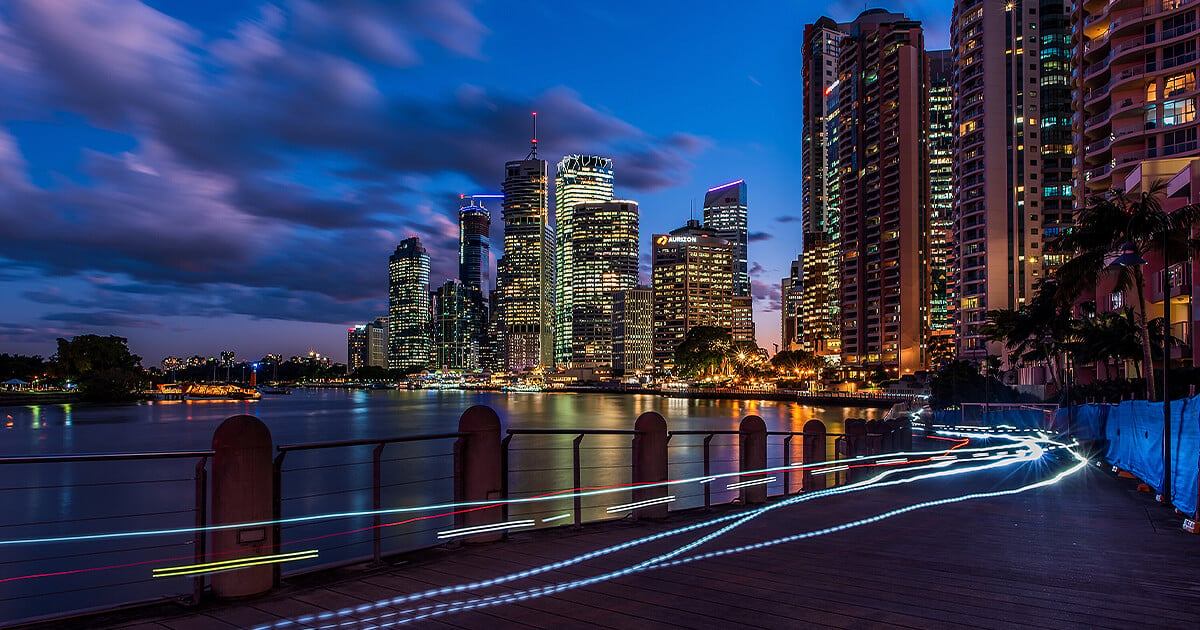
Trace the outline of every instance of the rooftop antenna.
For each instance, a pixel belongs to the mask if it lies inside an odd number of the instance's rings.
[[[531,140],[531,149],[526,159],[537,159],[537,117],[537,111],[532,112],[533,130],[533,136]]]

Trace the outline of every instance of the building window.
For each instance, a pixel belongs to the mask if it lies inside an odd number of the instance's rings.
[[[1157,101],[1157,81],[1152,81],[1147,84],[1146,89],[1146,100],[1148,103]]]
[[[1168,126],[1192,122],[1195,118],[1195,99],[1193,98],[1174,100],[1164,103],[1164,114],[1163,123]]]
[[[1164,96],[1169,98],[1178,94],[1193,90],[1195,87],[1195,71],[1190,71],[1180,74],[1169,76],[1165,79],[1164,92]]]

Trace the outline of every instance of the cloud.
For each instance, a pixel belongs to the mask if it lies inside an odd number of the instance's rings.
[[[776,284],[770,284],[756,280],[751,280],[751,293],[756,303],[756,310],[760,312],[778,312],[781,308],[781,288]]]
[[[753,262],[749,270],[749,275],[753,277],[757,277],[764,274],[769,272],[769,270],[761,265],[759,262]]]
[[[112,311],[99,311],[95,312],[64,312],[44,315],[41,319],[45,321],[62,323],[68,326],[78,326],[87,329],[136,328],[143,328],[158,329],[163,327],[162,323],[155,319],[134,317],[123,313]]]
[[[799,216],[787,215],[782,215],[784,216],[779,216],[774,219],[776,222],[783,223],[799,222],[803,219]]]
[[[769,240],[773,238],[772,234],[765,232],[751,232],[748,236],[748,242],[759,242]]]
[[[387,285],[386,259],[401,238],[418,235],[433,257],[432,284],[457,273],[456,203],[445,188],[469,182],[482,191],[498,189],[504,160],[524,157],[530,111],[538,110],[543,156],[585,151],[613,156],[619,186],[637,191],[657,190],[687,182],[693,159],[711,145],[710,140],[687,133],[651,134],[585,102],[577,92],[560,85],[528,97],[472,84],[444,93],[422,93],[380,79],[442,55],[481,60],[488,30],[474,14],[474,1],[294,0],[284,5],[265,4],[225,34],[208,34],[136,0],[18,0],[0,19],[0,110],[6,120],[64,110],[80,114],[85,124],[134,137],[134,149],[117,155],[84,150],[79,159],[80,176],[42,187],[31,184],[30,166],[13,136],[0,126],[0,260],[42,274],[118,282],[86,299],[34,292],[25,299],[71,308],[52,316],[77,324],[101,322],[115,303],[129,316],[237,313],[311,321],[355,321],[377,314]],[[499,206],[493,203],[493,234],[501,234]]]
[[[70,335],[55,328],[43,327],[37,327],[26,324],[20,324],[0,322],[0,342],[8,344],[31,344],[44,345],[53,343],[57,338]]]

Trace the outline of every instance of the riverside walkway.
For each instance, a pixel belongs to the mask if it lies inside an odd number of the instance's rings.
[[[1137,483],[1090,464],[1056,483],[1013,494],[954,501],[963,495],[1011,490],[1054,477],[1077,463],[1060,450],[1038,461],[800,501],[775,500],[753,520],[644,570],[581,584],[572,583],[622,571],[691,543],[731,522],[708,523],[716,519],[749,515],[755,510],[732,505],[675,513],[663,521],[619,521],[510,534],[506,541],[432,549],[394,559],[384,566],[358,565],[290,579],[268,596],[248,601],[206,603],[191,609],[166,604],[54,623],[55,628],[191,629],[254,628],[375,628],[407,621],[406,628],[532,628],[912,628],[1195,628],[1200,626],[1200,538],[1180,531],[1181,517],[1136,490]],[[537,568],[615,545],[692,526],[696,529],[487,588],[476,582]],[[396,597],[464,584],[465,590],[430,595],[417,601],[397,602]],[[761,546],[704,558],[704,553]],[[773,544],[779,538],[809,536]]]

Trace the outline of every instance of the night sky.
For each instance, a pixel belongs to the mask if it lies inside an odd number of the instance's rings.
[[[478,3],[467,0],[196,1],[76,0],[13,0],[0,7],[0,352],[51,355],[56,337],[90,333],[122,335],[149,367],[167,355],[214,355],[227,348],[246,358],[319,352],[345,362],[346,327],[386,313],[387,257],[402,238],[417,234],[431,252],[434,286],[457,274],[457,212],[460,193],[498,191],[505,161],[526,156],[531,110],[539,113],[539,155],[553,167],[564,153],[586,152],[614,157],[616,196],[640,201],[643,274],[648,279],[649,235],[681,226],[709,187],[744,178],[748,184],[751,271],[760,346],[779,341],[779,281],[800,249],[800,67],[802,27],[824,14],[845,22],[863,10],[863,3],[651,1]],[[925,22],[928,49],[947,48],[951,0],[877,4]],[[493,202],[493,249],[498,256],[503,223]]]

